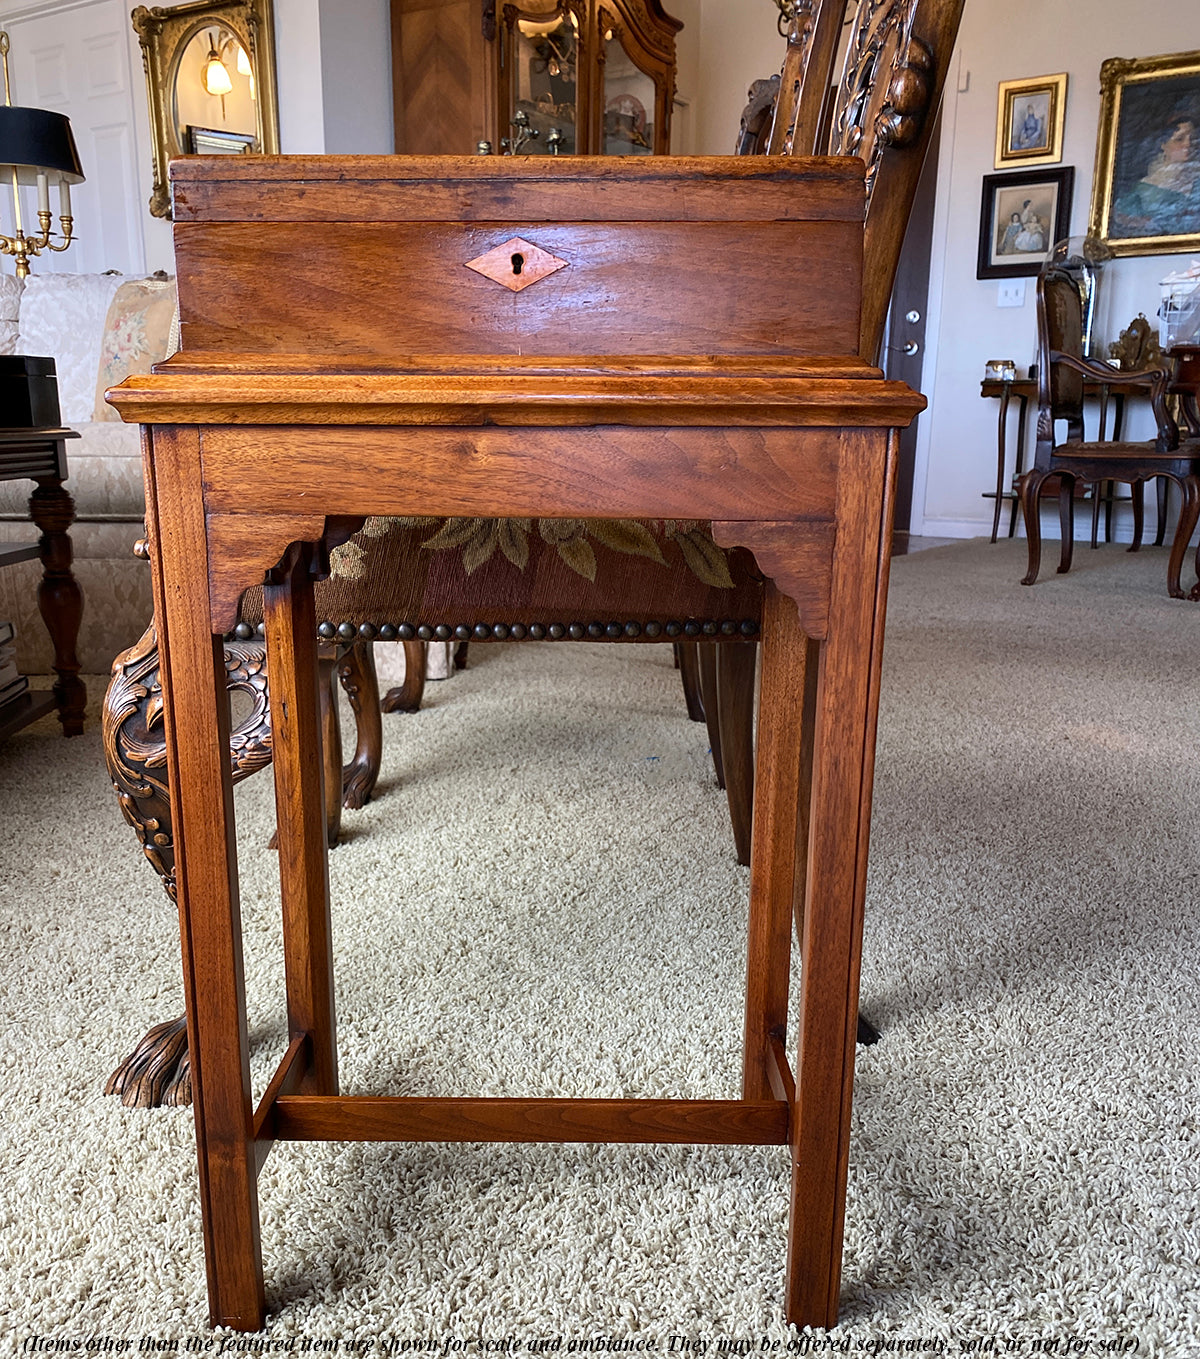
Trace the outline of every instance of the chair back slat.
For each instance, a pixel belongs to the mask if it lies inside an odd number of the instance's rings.
[[[845,10],[845,0],[794,0],[792,25],[774,113],[764,147],[759,109],[754,137],[743,135],[738,151],[784,155],[821,154],[861,157],[867,164],[867,196],[864,233],[864,289],[858,352],[869,363],[877,360],[904,238],[966,0],[857,0],[841,78],[835,96],[829,146],[822,145],[829,81]],[[756,82],[751,93],[762,100],[764,82]],[[753,117],[753,98],[745,117]]]
[[[1053,356],[1062,353],[1081,357],[1083,353],[1083,306],[1077,282],[1068,271],[1047,267],[1040,274],[1037,287],[1039,402],[1039,435],[1046,416],[1051,420],[1064,419],[1073,422],[1082,422],[1085,378],[1079,370],[1054,361]]]
[[[866,267],[859,354],[869,361],[877,358],[906,230],[943,90],[965,0],[859,0],[835,107],[829,154],[859,156],[867,164],[867,209],[864,242]]]
[[[845,9],[845,0],[793,0],[787,48],[765,151],[773,155],[804,155],[823,154],[820,142],[826,109],[831,95],[831,81]]]

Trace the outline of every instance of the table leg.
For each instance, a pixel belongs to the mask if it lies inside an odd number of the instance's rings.
[[[57,676],[53,691],[64,736],[82,734],[87,690],[79,678],[80,665],[76,652],[83,607],[82,592],[72,571],[73,547],[68,531],[75,518],[74,501],[58,479],[40,479],[29,500],[30,518],[41,531],[39,554],[43,569],[43,577],[38,589],[38,606],[54,647],[53,667]]]
[[[799,1021],[796,1097],[791,1124],[793,1171],[786,1290],[786,1315],[793,1324],[831,1326],[836,1320],[839,1294],[869,822],[896,456],[895,440],[880,431],[852,431],[842,436],[838,531],[833,558],[828,637],[821,646],[816,688]],[[764,695],[769,696],[767,670],[780,665],[779,643],[764,633]]]
[[[338,1087],[325,802],[326,773],[322,753],[322,690],[328,688],[328,677],[322,682],[308,547],[296,545],[291,549],[279,582],[264,586],[264,615],[268,657],[284,942],[289,1038],[310,1035],[309,1065],[297,1093],[320,1095],[336,1095]],[[340,806],[341,758],[338,754],[333,795]]]
[[[999,399],[997,462],[997,470],[994,512],[991,540],[992,545],[997,541],[1000,518],[1003,504],[1004,478],[1007,449],[1007,417],[1011,391],[1006,383]]]
[[[1024,469],[1024,457],[1026,441],[1028,398],[1021,392],[1018,396],[1019,406],[1017,440],[1014,473],[1014,485]],[[1011,505],[1008,536],[1011,540],[1015,535],[1020,506],[1019,497],[1014,495]]]
[[[221,637],[212,635],[208,591],[208,549],[200,474],[200,431],[185,426],[154,429],[154,457],[146,460],[148,529],[153,548],[155,610],[160,642],[160,676],[164,693],[167,749],[202,1214],[211,1323],[241,1330],[261,1330],[265,1315],[252,1118],[242,947],[229,749],[229,710]]]
[[[772,1034],[782,1038],[786,1031],[793,917],[802,921],[818,646],[803,635],[795,605],[768,581],[764,604],[763,637],[771,639],[771,665],[765,655],[760,685],[753,831],[751,845],[751,882],[742,1098],[753,1100],[772,1099],[770,1050]]]

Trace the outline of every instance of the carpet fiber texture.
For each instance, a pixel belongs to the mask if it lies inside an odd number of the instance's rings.
[[[886,648],[863,972],[863,1008],[885,1036],[858,1058],[840,1326],[828,1335],[791,1332],[781,1318],[789,1165],[785,1149],[478,1145],[277,1144],[260,1179],[270,1343],[283,1352],[488,1354],[488,1342],[523,1349],[692,1353],[1110,1353],[1200,1356],[1199,920],[1200,852],[1200,607],[1166,599],[1163,552],[1079,551],[1073,573],[1022,589],[1023,543],[977,543],[927,551],[895,562]],[[478,647],[465,674],[430,690],[422,713],[387,717],[380,791],[331,856],[342,1078],[348,1093],[735,1097],[738,1090],[748,870],[737,868],[701,725],[688,724],[668,648],[541,644]],[[116,809],[92,718],[85,738],[65,743],[44,723],[3,746],[0,1025],[5,1115],[0,1133],[0,1337],[16,1352],[118,1352],[208,1337],[191,1112],[131,1112],[101,1093],[108,1072],[150,1025],[182,1011],[175,917]],[[254,1088],[258,1095],[285,1046],[271,780],[262,775],[237,790]]]

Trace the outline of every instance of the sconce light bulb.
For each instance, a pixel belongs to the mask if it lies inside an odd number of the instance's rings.
[[[236,71],[243,76],[252,77],[252,67],[247,52],[239,43],[236,49]]]
[[[222,96],[229,94],[232,90],[232,84],[228,71],[221,60],[215,48],[212,48],[206,63],[203,80],[204,88],[209,95]]]

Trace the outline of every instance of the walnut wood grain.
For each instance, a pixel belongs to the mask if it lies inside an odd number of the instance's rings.
[[[785,58],[779,81],[779,90],[765,150],[768,155],[820,155],[826,109],[831,97],[831,77],[846,6],[843,0],[796,0],[792,7]]]
[[[309,1035],[310,1057],[301,1087],[306,1094],[336,1094],[338,1086],[326,823],[326,779],[323,759],[313,757],[322,750],[322,725],[329,731],[320,696],[330,690],[330,675],[321,683],[309,549],[293,548],[277,582],[263,587],[270,689],[273,751],[289,1036]],[[333,799],[340,806],[340,748]]]
[[[492,225],[455,223],[382,224],[365,222],[315,233],[307,222],[273,223],[268,234],[259,225],[210,223],[176,226],[175,238],[184,348],[238,348],[277,354],[303,350],[319,330],[326,353],[416,351],[431,341],[454,352],[520,354],[534,344],[551,353],[646,353],[668,346],[683,353],[712,354],[727,346],[732,333],[741,353],[852,354],[857,349],[857,258],[863,235],[859,221],[762,222],[753,246],[739,223],[696,222],[683,244],[670,223],[535,224],[509,220]],[[567,265],[516,294],[467,266],[516,235]],[[356,234],[356,269],[344,271],[344,231]],[[803,257],[810,263],[804,272],[779,268],[779,261]],[[829,278],[830,288],[812,289],[809,270]],[[339,305],[331,309],[327,287],[336,277]],[[282,291],[273,282],[287,272],[295,286]],[[639,326],[631,328],[626,317],[636,306]],[[748,291],[757,297],[749,313],[743,304]],[[855,297],[851,308],[839,304],[845,294]],[[211,281],[201,290],[192,281],[200,277]],[[580,312],[587,312],[587,326],[575,323]]]
[[[270,373],[236,375],[188,373],[163,365],[158,374],[134,377],[105,394],[126,420],[158,423],[256,425],[306,423],[317,424],[551,426],[585,425],[730,427],[735,426],[791,427],[799,417],[806,426],[842,427],[851,415],[866,425],[907,424],[924,406],[924,400],[901,383],[871,380],[869,370],[859,370],[867,380],[853,385],[840,379],[736,376],[631,374],[627,377],[582,375],[569,383],[515,374],[491,376],[333,373],[320,377]]]
[[[793,921],[797,900],[802,899],[807,840],[809,789],[808,783],[817,646],[802,634],[795,604],[773,584],[767,588],[764,610],[764,650],[760,685],[756,772],[755,816],[751,849],[751,882],[742,1086],[744,1099],[765,1099],[771,1094],[772,1034],[786,1030]]]
[[[788,1317],[825,1318],[817,1324],[832,1325],[837,1317],[849,1141],[867,846],[878,695],[877,671],[882,643],[896,450],[887,433],[849,430],[844,435],[838,531],[834,550],[830,613],[838,622],[821,649],[816,692],[804,923],[801,940],[802,975],[797,1042],[797,1098],[791,1128],[793,1171],[786,1288]]]
[[[829,620],[829,578],[836,533],[833,523],[805,523],[798,532],[796,523],[781,522],[736,523],[714,519],[712,525],[714,540],[722,547],[744,546],[752,552],[760,568],[797,606],[804,631],[810,638],[821,639],[827,635]]]
[[[751,861],[754,783],[754,719],[757,648],[753,643],[716,647],[716,694],[718,714],[718,739],[721,750],[721,765],[733,833],[736,857],[739,864],[749,865]]]
[[[863,171],[849,162],[592,164],[414,163],[334,159],[175,166],[185,357],[152,377],[131,379],[112,394],[124,417],[157,425],[148,466],[158,609],[166,620],[181,923],[198,1063],[197,1120],[212,1317],[237,1329],[256,1329],[264,1319],[254,1191],[255,1129],[283,1137],[790,1142],[794,1158],[786,1313],[794,1325],[831,1325],[836,1313],[846,1181],[863,877],[894,454],[888,434],[924,404],[906,389],[844,366],[803,378],[754,355],[770,345],[803,349],[796,316],[823,317],[824,337],[858,330]],[[280,668],[293,727],[281,752],[281,818],[290,821],[284,888],[292,952],[315,998],[328,976],[323,923],[325,846],[311,804],[321,804],[311,633],[311,581],[331,519],[387,514],[712,519],[723,542],[750,545],[767,579],[751,883],[744,1101],[448,1101],[280,1094],[255,1123],[250,1103],[228,774],[213,752],[223,750],[214,636],[241,585],[272,565],[272,688]],[[601,241],[606,292],[573,291],[547,332],[572,361],[509,374],[476,358],[454,371],[348,371],[347,355],[372,351],[411,366],[421,353],[465,348],[501,356],[540,314],[513,310],[581,274],[574,264],[524,293],[443,291],[460,314],[435,316],[432,273],[395,254],[395,242],[468,240],[482,223],[555,246]],[[793,1100],[781,1060],[793,911],[804,901]],[[654,286],[637,284],[635,242],[668,252],[676,258]],[[206,324],[231,366],[183,372]],[[281,568],[253,538],[258,527],[273,550],[298,525],[301,536]],[[700,360],[670,373],[636,358],[648,351]],[[345,279],[377,280],[365,320]],[[827,244],[855,225],[839,267],[826,269]],[[247,337],[279,357],[257,372],[246,361]],[[727,260],[705,258],[696,243],[729,240]],[[780,291],[792,315],[763,326],[760,298],[773,317]],[[410,286],[427,330],[400,315]],[[314,347],[327,351],[324,371],[297,372]],[[786,265],[755,244],[794,243]],[[589,328],[618,357],[597,363]],[[324,999],[309,1006],[321,1045]],[[387,205],[400,232],[366,210]],[[317,299],[338,279],[337,305]],[[696,317],[707,287],[714,314]]]
[[[834,220],[863,223],[862,167],[842,156],[764,163],[737,157],[566,157],[505,157],[501,178],[491,158],[436,156],[257,156],[252,159],[192,157],[171,162],[175,228],[192,223],[319,223],[324,230],[329,223],[496,222],[770,222]]]
[[[356,746],[352,759],[340,772],[339,785],[343,807],[360,809],[370,801],[380,769],[382,756],[382,733],[381,706],[373,645],[365,641],[350,646],[337,661],[338,680],[350,703],[356,721]],[[404,642],[407,659],[411,654],[410,648],[415,646],[422,656],[422,680],[425,644]]]
[[[262,1326],[265,1314],[255,1163],[251,1133],[252,1114],[238,888],[229,759],[229,717],[221,643],[208,626],[207,543],[200,472],[199,434],[194,429],[156,429],[146,448],[147,515],[160,652],[183,962],[210,1314],[211,1321],[254,1331]]]
[[[275,1137],[288,1140],[574,1142],[663,1143],[753,1145],[784,1143],[788,1140],[788,1106],[781,1101],[540,1098],[438,1098],[354,1096],[335,1099],[292,1095],[275,1101],[272,1119]]]

